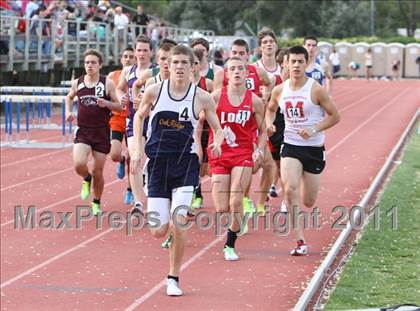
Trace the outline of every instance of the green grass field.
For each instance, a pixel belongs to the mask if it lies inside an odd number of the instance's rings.
[[[342,275],[329,301],[324,310],[339,310],[390,306],[405,303],[413,303],[420,304],[420,135],[414,131],[401,162],[393,173],[390,181],[387,185],[379,203],[380,215],[379,230],[375,230],[372,219],[364,232],[362,237],[357,246],[354,254],[345,267]],[[397,210],[397,230],[392,230],[392,217],[385,212],[395,206]]]

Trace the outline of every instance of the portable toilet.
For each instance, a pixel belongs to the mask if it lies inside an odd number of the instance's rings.
[[[403,70],[403,64],[404,50],[405,46],[403,44],[399,43],[389,43],[387,46],[387,57],[388,61],[387,68],[387,76],[392,77],[392,68],[391,63],[395,60],[399,60],[400,62],[400,67],[399,76],[401,79]]]
[[[335,46],[336,49],[339,54],[341,66],[340,75],[350,76],[350,72],[348,68],[349,62],[353,61],[352,48],[353,44],[346,42],[338,42]]]
[[[327,42],[319,42],[318,45],[318,57],[324,61],[329,62],[329,56],[332,52],[333,48],[333,46],[331,43]]]
[[[387,67],[389,63],[387,57],[387,47],[386,43],[378,42],[371,45],[372,53],[373,71],[373,75],[378,77],[382,77],[387,75]]]
[[[358,42],[353,45],[353,61],[354,61],[360,65],[360,69],[358,73],[359,76],[366,76],[365,53],[366,54],[371,45],[365,42]],[[373,65],[374,67],[374,63],[372,61]]]
[[[416,60],[420,57],[420,44],[418,43],[411,43],[406,45],[405,50],[404,74],[404,77],[411,78],[420,78],[420,64],[416,64]]]

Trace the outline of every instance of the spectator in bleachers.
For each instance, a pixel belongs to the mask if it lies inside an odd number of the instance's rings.
[[[145,34],[146,32],[147,25],[149,24],[150,20],[147,14],[145,12],[144,14],[144,9],[142,5],[138,5],[137,8],[137,13],[133,20],[134,23],[139,26],[142,26],[142,32],[140,33],[140,29],[138,28],[136,28],[136,36],[140,35],[139,34]]]
[[[56,21],[64,21],[65,19],[69,13],[69,12],[67,9],[67,3],[64,1],[60,1],[53,12],[52,19]]]
[[[129,24],[129,20],[127,16],[124,14],[121,6],[117,6],[115,9],[114,21],[114,25],[117,29],[118,37],[118,51],[122,51],[124,47],[124,34]]]
[[[30,34],[37,35],[51,36],[49,24],[47,21],[41,20],[46,18],[46,9],[44,6],[40,6],[33,14],[30,20]]]
[[[150,28],[151,28],[149,36],[152,42],[152,50],[156,52],[159,41],[159,29],[157,24],[156,21],[153,21],[149,23]]]
[[[109,0],[99,0],[97,5],[99,9],[106,11],[111,8],[111,5]]]
[[[67,15],[68,24],[67,25],[67,31],[69,36],[76,37],[77,31],[77,24],[75,21],[75,14],[73,13],[71,13]]]
[[[76,0],[75,5],[74,4],[75,11],[74,12],[70,12],[75,14],[75,16],[79,16],[86,17],[88,13],[89,2],[91,1],[87,0]]]
[[[46,16],[46,10],[45,6],[40,6],[35,12],[31,18],[30,29],[30,34],[45,37],[42,42],[42,54],[46,55],[50,54],[51,48],[51,33],[50,26],[49,22],[45,20]],[[36,43],[35,45],[31,44],[31,48],[36,48]]]
[[[27,3],[25,11],[25,17],[28,19],[30,19],[35,11],[38,10],[39,7],[38,2],[37,0],[31,0]]]

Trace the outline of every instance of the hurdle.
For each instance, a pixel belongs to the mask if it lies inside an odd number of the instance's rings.
[[[65,100],[63,95],[50,95],[54,94],[51,89],[39,91],[27,87],[26,92],[32,91],[34,95],[28,96],[15,94],[18,92],[24,93],[21,88],[11,89],[3,87],[1,89],[2,94],[0,98],[2,109],[5,113],[4,122],[0,127],[5,129],[6,139],[1,141],[1,147],[6,146],[14,148],[26,148],[57,149],[70,147],[73,145],[72,140],[72,124],[66,121],[65,110]],[[31,130],[40,132],[44,130],[54,130],[61,134],[61,138],[57,142],[45,141],[38,141],[35,139],[31,139],[30,134]],[[61,105],[60,113],[61,117],[56,119],[62,124],[52,123],[53,111],[53,102],[55,105],[58,101]],[[68,91],[68,88],[62,88],[58,91],[63,93]],[[24,128],[24,140],[21,132]]]

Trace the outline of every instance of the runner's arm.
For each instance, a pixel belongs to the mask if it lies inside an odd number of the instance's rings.
[[[339,122],[340,118],[339,112],[324,88],[318,84],[314,84],[312,91],[311,97],[313,98],[313,102],[318,104],[326,111],[327,115],[322,121],[311,128],[304,128],[299,131],[299,134],[302,138],[307,139],[313,135],[318,132],[323,131],[333,126]]]
[[[255,151],[257,152],[256,157],[254,161],[260,157],[260,155],[262,159],[263,154],[262,152],[265,148],[267,141],[267,135],[266,128],[264,120],[264,105],[262,99],[260,99],[257,95],[253,94],[253,104],[255,120],[256,120],[258,128],[258,149]]]
[[[323,66],[324,67],[324,71],[326,78],[326,88],[327,94],[331,95],[332,94],[333,84],[333,77],[331,71],[331,69],[328,63],[326,61]]]
[[[77,79],[76,79],[72,81],[70,90],[69,91],[69,92],[65,98],[65,106],[66,120],[69,122],[73,121],[74,117],[72,111],[72,107],[75,96],[76,98],[77,92]]]
[[[214,85],[212,80],[208,79],[206,79],[206,87],[208,92],[211,93],[212,93],[214,89]]]
[[[215,75],[213,83],[213,88],[214,90],[221,89],[223,86],[224,74],[224,70],[219,70],[215,72]]]
[[[130,168],[132,173],[135,174],[138,172],[141,160],[143,158],[144,150],[142,150],[143,142],[143,138],[142,133],[143,131],[144,119],[149,116],[151,109],[153,104],[156,99],[160,86],[160,84],[156,84],[147,89],[143,95],[141,104],[139,108],[136,112],[134,116],[133,123],[133,128],[134,150],[133,154],[131,157]]]
[[[271,79],[270,78],[266,72],[260,68],[256,67],[258,76],[260,77],[260,80],[263,86],[263,92],[262,97],[265,102],[268,102],[272,90],[275,84],[275,79],[274,81]]]
[[[216,106],[215,102],[210,94],[200,89],[197,89],[197,98],[199,102],[200,107],[199,111],[203,110],[206,119],[213,132],[214,136],[213,143],[209,147],[209,148],[215,156],[220,156],[221,152],[221,146],[224,139],[224,135],[221,128],[219,120],[216,113]]]
[[[265,117],[265,125],[267,129],[267,133],[270,137],[275,131],[276,133],[276,129],[273,123],[274,122],[277,110],[279,107],[278,99],[280,98],[282,90],[282,84],[279,85],[273,88],[269,103],[266,108]]]
[[[116,92],[116,88],[114,82],[108,77],[107,76],[106,83],[106,89],[111,100],[112,101],[108,101],[101,98],[98,99],[98,105],[102,107],[101,104],[103,101],[104,106],[113,111],[119,112],[123,111],[123,107],[117,97]]]
[[[116,88],[116,93],[117,97],[120,102],[122,101],[128,87],[127,78],[127,76],[131,67],[127,67],[123,68],[122,72],[119,78],[118,84]],[[126,101],[122,104],[127,105]]]

